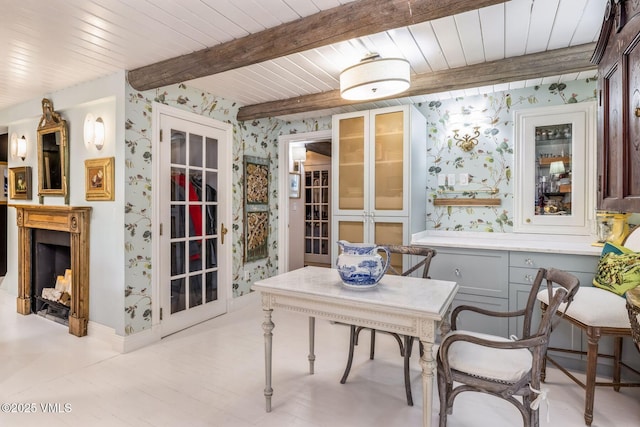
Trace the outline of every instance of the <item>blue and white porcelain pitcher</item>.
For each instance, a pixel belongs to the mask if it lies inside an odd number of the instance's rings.
[[[342,253],[338,255],[336,264],[340,277],[345,284],[351,287],[371,287],[377,284],[386,272],[390,263],[390,255],[387,247],[366,243],[351,243],[345,240],[341,240],[337,242]],[[382,251],[386,253],[386,261],[377,252]]]

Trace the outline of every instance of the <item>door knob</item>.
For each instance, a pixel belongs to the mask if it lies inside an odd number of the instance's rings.
[[[224,223],[221,223],[221,227],[220,231],[221,237],[221,244],[224,244],[224,238],[227,233],[228,233],[228,229],[224,226]]]

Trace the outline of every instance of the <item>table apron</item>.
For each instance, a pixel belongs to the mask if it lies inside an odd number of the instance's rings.
[[[367,327],[417,337],[423,341],[434,343],[436,327],[440,319],[431,314],[421,314],[396,308],[382,309],[378,307],[373,307],[369,304],[355,302],[331,301],[272,294],[262,291],[262,305],[264,310],[283,309],[312,317],[322,318],[348,324]]]

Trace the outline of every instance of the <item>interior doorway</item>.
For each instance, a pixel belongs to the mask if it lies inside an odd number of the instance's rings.
[[[313,173],[309,176],[311,185],[307,189],[307,171],[315,163],[322,162],[330,166],[331,136],[331,130],[300,134],[279,136],[279,210],[278,233],[279,241],[287,243],[278,246],[278,272],[283,273],[304,266],[305,262],[304,256],[306,243],[305,234],[307,208],[311,209],[309,227],[316,227],[313,218]],[[304,161],[295,161],[291,151],[295,147],[302,147],[306,153]],[[291,192],[290,184],[292,180],[299,179],[300,185],[299,196]],[[322,234],[322,211],[318,205],[317,233]],[[328,227],[326,239],[328,249],[326,257],[330,260],[331,254],[330,231]],[[326,205],[327,228],[330,224],[331,207]],[[313,228],[309,228],[311,235],[310,245],[313,249]],[[320,250],[322,237],[318,235],[317,244]],[[330,181],[327,180],[327,193],[330,189]],[[321,178],[318,182],[320,187],[322,183]]]

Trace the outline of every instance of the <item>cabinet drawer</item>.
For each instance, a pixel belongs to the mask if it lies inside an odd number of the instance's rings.
[[[582,272],[595,273],[597,266],[599,257],[590,255],[556,254],[558,253],[522,252],[511,251],[509,265],[513,267],[521,267],[538,269],[539,268],[555,268],[575,272]]]
[[[433,258],[430,268],[429,274],[431,278],[458,282],[459,287],[459,293],[502,298],[508,298],[508,252],[502,251],[454,249],[441,247],[436,247],[437,255]]]
[[[537,268],[530,268],[510,267],[509,272],[509,282],[512,283],[531,285],[536,277],[538,270]],[[583,272],[569,271],[570,273],[575,275],[580,282],[580,287],[592,286],[592,282],[595,272]],[[556,266],[557,269],[562,267]],[[542,286],[545,286],[544,282]]]

